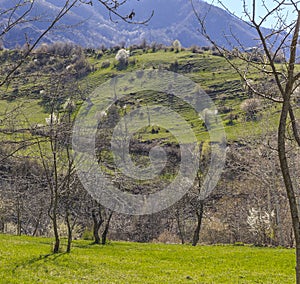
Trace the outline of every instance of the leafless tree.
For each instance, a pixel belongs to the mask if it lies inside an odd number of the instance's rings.
[[[298,43],[300,24],[300,17],[299,2],[291,0],[273,1],[273,6],[269,5],[264,1],[248,1],[243,1],[244,12],[249,29],[256,31],[257,35],[257,46],[250,49],[242,45],[236,35],[232,33],[228,42],[235,49],[234,52],[218,45],[215,39],[213,39],[206,29],[206,20],[209,15],[209,11],[204,15],[200,15],[195,5],[194,1],[191,0],[194,10],[199,22],[201,32],[207,39],[227,60],[230,65],[240,76],[247,88],[255,95],[269,100],[280,105],[280,117],[278,125],[277,148],[281,171],[290,207],[291,214],[296,245],[296,277],[297,283],[300,283],[300,240],[299,193],[297,190],[297,180],[293,179],[292,174],[292,166],[289,153],[300,147],[300,142],[299,125],[295,113],[296,106],[294,103],[296,90],[299,85],[300,74],[297,69],[296,65],[299,59],[298,54]],[[259,84],[252,81],[250,76],[254,74],[258,74],[263,79]],[[295,20],[289,22],[287,15],[290,10],[295,16]],[[261,82],[267,82],[272,82],[272,88],[266,89]],[[271,29],[265,29],[264,26],[267,26],[268,21],[274,23]],[[244,63],[240,65],[232,58],[237,58]],[[222,1],[218,1],[230,14],[234,14],[222,4]],[[278,64],[278,55],[282,58],[280,64]],[[259,54],[259,58],[253,60],[256,55]],[[259,8],[260,14],[257,13]]]
[[[80,96],[80,92],[76,89],[77,85],[69,78],[69,74],[64,72],[60,74],[58,74],[49,80],[48,86],[45,90],[49,101],[50,114],[43,125],[38,126],[39,130],[37,133],[35,124],[31,130],[37,142],[39,157],[41,161],[46,178],[48,187],[50,191],[50,195],[49,216],[52,222],[55,241],[53,252],[55,253],[59,252],[60,242],[58,227],[58,218],[60,210],[60,201],[64,196],[65,220],[67,224],[68,232],[68,242],[67,251],[70,251],[72,236],[72,232],[76,219],[73,218],[73,225],[71,225],[71,211],[70,199],[76,185],[75,169],[70,147],[71,147],[72,114],[75,110],[75,104],[73,100],[77,100],[76,95]]]

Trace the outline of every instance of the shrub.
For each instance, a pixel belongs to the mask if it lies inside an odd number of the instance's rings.
[[[191,52],[194,53],[198,53],[199,51],[199,47],[195,46],[197,45],[192,45],[190,48]]]
[[[234,120],[238,119],[238,115],[236,115],[232,113],[230,113],[226,118],[227,122],[226,123],[227,126],[231,126],[234,125]]]
[[[68,57],[73,55],[74,54],[81,55],[83,52],[82,48],[72,43],[57,42],[55,43],[47,46],[47,51],[49,54],[62,56],[63,57]]]
[[[104,54],[102,50],[99,50],[95,55],[96,58],[99,59],[104,55],[102,54]]]
[[[88,61],[82,56],[80,56],[76,61],[74,64],[74,69],[76,72],[75,74],[77,79],[81,78],[89,73],[92,69]]]
[[[140,49],[146,49],[148,47],[146,39],[143,39],[139,46]]]
[[[179,64],[177,60],[175,62],[170,64],[169,70],[173,72],[177,72],[179,68]]]
[[[110,67],[110,61],[108,60],[106,60],[102,62],[101,67],[102,68],[106,68]]]
[[[208,46],[204,46],[200,48],[204,51],[209,51],[210,49],[210,47]]]
[[[212,54],[214,56],[218,56],[223,57],[223,54],[218,51],[213,51]]]
[[[82,235],[82,239],[85,240],[93,240],[94,238],[92,230],[86,229],[85,230]]]
[[[245,112],[247,121],[248,120],[256,120],[257,118],[257,113],[261,104],[260,100],[258,99],[252,98],[250,99],[246,99],[241,105],[241,109]]]
[[[154,243],[158,243],[177,244],[181,243],[180,239],[176,235],[169,231],[166,230],[162,232],[157,238],[153,240]]]
[[[155,42],[154,41],[151,45],[151,49],[154,54],[157,50],[157,43]]]
[[[232,108],[230,107],[224,106],[222,106],[218,108],[218,110],[220,114],[224,114],[228,113],[232,111]]]

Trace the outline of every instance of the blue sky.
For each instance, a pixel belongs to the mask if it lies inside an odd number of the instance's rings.
[[[241,0],[222,0],[222,3],[238,16],[240,17],[244,17],[243,12],[243,1]],[[261,5],[262,1],[261,0],[257,0],[256,10],[258,15],[261,16],[265,14],[265,10]],[[289,13],[288,20],[291,21],[296,19],[296,16],[294,12],[293,14],[293,10],[291,7],[284,11]],[[265,2],[269,9],[271,9],[276,6],[276,2],[275,4],[274,1],[269,0],[265,0]],[[206,0],[206,2],[211,3],[213,2],[214,5],[219,6],[221,6],[219,5],[217,0]],[[249,8],[251,8],[252,2],[252,0],[246,0],[246,3],[250,4]],[[267,24],[268,28],[272,26],[272,20],[270,20]]]

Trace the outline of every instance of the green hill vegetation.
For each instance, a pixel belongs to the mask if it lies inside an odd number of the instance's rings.
[[[2,88],[1,113],[5,113],[23,103],[27,105],[22,115],[27,117],[29,123],[43,123],[46,116],[50,114],[49,103],[54,100],[49,94],[45,95],[49,88],[49,76],[64,76],[64,80],[76,83],[81,94],[77,98],[78,104],[81,98],[88,96],[95,88],[113,77],[129,72],[146,69],[160,69],[180,73],[196,82],[210,95],[217,107],[223,121],[228,141],[234,141],[260,135],[267,117],[269,126],[272,131],[278,119],[278,114],[276,110],[269,107],[266,101],[258,99],[252,118],[247,117],[247,111],[241,107],[242,102],[249,98],[244,89],[238,76],[225,60],[215,51],[193,47],[179,52],[169,47],[156,47],[140,49],[136,47],[128,48],[132,52],[125,66],[120,66],[115,58],[119,46],[108,50],[83,49],[72,45],[56,43],[52,46],[39,48],[27,61],[17,75],[17,79],[6,88]],[[199,139],[206,137],[205,128],[198,123],[188,109],[181,106],[182,102],[178,101],[171,102],[172,108],[182,114],[192,126]],[[1,71],[5,71],[5,65],[11,64],[14,60],[18,60],[18,51],[11,51],[5,50],[0,53],[0,60],[4,66]],[[129,104],[136,106],[137,100],[144,96],[146,103],[160,103],[164,100],[157,97],[157,93],[141,94]],[[253,72],[253,80],[259,81],[259,76]],[[166,135],[157,133],[152,137],[159,138]],[[69,97],[65,94],[60,100],[64,101]],[[233,58],[234,62],[239,60]]]

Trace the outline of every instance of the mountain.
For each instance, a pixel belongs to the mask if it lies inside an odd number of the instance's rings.
[[[208,45],[207,41],[198,30],[200,26],[198,21],[193,11],[190,1],[184,0],[128,0],[126,4],[122,6],[120,12],[128,16],[133,9],[136,15],[133,20],[140,21],[147,19],[154,10],[154,14],[149,23],[142,25],[127,24],[114,16],[112,21],[107,10],[99,3],[95,0],[93,5],[81,5],[72,9],[62,20],[58,26],[45,36],[43,41],[48,43],[56,41],[70,41],[86,47],[98,47],[103,44],[109,47],[124,42],[128,45],[140,43],[144,38],[148,43],[155,42],[169,45],[177,38],[185,48],[194,45]],[[215,6],[211,6],[203,1],[199,0],[196,4],[196,8],[200,15],[206,15],[207,27],[208,31],[216,42],[227,47],[232,47],[230,41],[230,35],[233,34],[245,47],[251,47],[256,45],[255,39],[256,35],[255,31],[250,29],[246,23]],[[49,19],[55,15],[64,1],[60,0],[37,0],[31,15],[39,17],[38,21],[28,22],[22,25],[17,26],[4,37],[4,46],[10,48],[19,45],[24,45],[26,38],[33,41],[47,25]],[[1,0],[2,9],[8,9],[12,4],[19,1],[6,0]],[[7,19],[2,15],[0,19],[0,28]],[[224,35],[227,36],[227,41]]]

